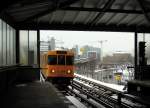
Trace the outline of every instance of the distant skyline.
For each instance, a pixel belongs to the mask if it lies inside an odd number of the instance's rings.
[[[121,51],[122,52],[131,53],[133,56],[134,46],[134,33],[120,32],[102,32],[84,31],[69,31],[51,30],[41,30],[40,33],[40,40],[45,41],[47,41],[49,36],[49,38],[53,37],[60,42],[64,42],[64,44],[58,44],[56,42],[56,46],[62,46],[66,48],[71,48],[76,45],[78,45],[80,49],[83,46],[87,45],[95,47],[99,47],[100,49],[100,43],[98,43],[98,41],[102,41],[107,40],[107,41],[103,43],[103,56],[111,54],[115,52]]]

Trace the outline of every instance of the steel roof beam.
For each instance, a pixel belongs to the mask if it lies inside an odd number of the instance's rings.
[[[150,31],[149,27],[142,27],[142,26],[137,28],[136,26],[132,26],[120,25],[121,26],[113,25],[108,25],[110,26],[104,25],[98,25],[100,26],[93,25],[92,27],[82,24],[74,24],[72,27],[72,24],[56,24],[40,23],[41,24],[33,23],[21,23],[23,24],[19,24],[15,26],[17,29],[21,29],[23,30],[27,29],[36,30],[38,29],[43,30],[71,30],[86,31],[107,31],[122,32],[135,32],[135,31],[143,33],[143,32],[148,33],[150,33]]]
[[[108,9],[104,11],[102,8],[90,8],[76,7],[69,7],[65,8],[57,9],[60,10],[73,11],[81,11],[94,12],[103,12],[114,13],[118,13],[131,14],[143,14],[143,11],[141,10],[132,10],[118,9]],[[150,10],[145,11],[148,12],[150,12]]]
[[[98,13],[91,23],[90,24],[91,26],[95,24],[98,20],[102,18],[106,10],[110,8],[113,4],[115,1],[116,0],[108,0],[104,7],[103,7],[102,11],[105,11],[103,12]]]
[[[150,25],[150,17],[148,16],[146,8],[144,6],[143,0],[137,0],[137,1],[141,8],[144,15],[146,19],[149,23]]]

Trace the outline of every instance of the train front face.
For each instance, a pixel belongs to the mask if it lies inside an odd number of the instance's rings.
[[[56,51],[56,55],[52,54],[49,54],[48,57],[48,70],[47,74],[48,72],[47,76],[49,80],[50,80],[54,83],[69,84],[70,84],[70,82],[74,77],[74,55],[71,53],[65,52],[67,53],[61,54],[57,54],[57,53]]]

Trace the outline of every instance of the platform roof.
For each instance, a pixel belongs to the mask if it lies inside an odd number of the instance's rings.
[[[141,32],[150,32],[150,0],[3,0],[3,3],[0,4],[0,10],[2,19],[6,20],[8,22],[14,26],[15,28],[22,29],[43,29],[48,30],[46,29],[68,30],[76,30],[109,31],[115,31],[136,32],[134,31]]]

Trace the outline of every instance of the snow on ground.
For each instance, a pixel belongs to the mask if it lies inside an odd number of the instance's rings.
[[[100,85],[102,85],[115,90],[121,92],[126,92],[126,90],[123,90],[124,86],[125,85],[120,85],[107,83],[103,82],[90,78],[80,75],[75,73],[74,75],[78,77],[82,77],[80,78],[86,79],[92,82],[96,83]]]

